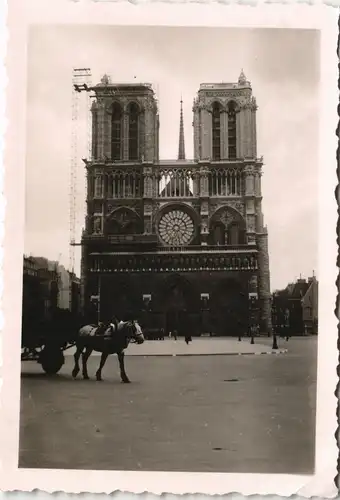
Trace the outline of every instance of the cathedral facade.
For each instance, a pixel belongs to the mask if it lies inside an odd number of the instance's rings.
[[[82,240],[83,309],[95,319],[108,320],[114,314],[121,317],[127,314],[137,315],[144,326],[197,334],[209,332],[219,335],[235,335],[246,331],[251,321],[258,323],[263,333],[271,333],[270,286],[267,230],[263,223],[261,186],[262,160],[257,157],[256,122],[257,105],[250,85],[242,71],[237,83],[201,84],[193,103],[194,160],[186,160],[185,151],[182,106],[181,102],[178,158],[169,162],[159,159],[159,119],[157,98],[150,84],[113,84],[106,75],[93,89],[95,94],[92,106],[92,158],[85,160],[87,175],[87,215]]]

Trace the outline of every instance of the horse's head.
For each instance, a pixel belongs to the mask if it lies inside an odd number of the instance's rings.
[[[128,335],[130,339],[138,344],[142,344],[145,341],[142,329],[137,320],[132,320],[127,322],[127,328],[129,333]]]

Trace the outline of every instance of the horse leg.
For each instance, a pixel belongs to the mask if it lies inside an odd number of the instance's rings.
[[[100,364],[98,369],[96,373],[96,377],[97,381],[102,381],[101,373],[103,368],[105,364],[109,354],[105,352],[103,352],[101,356]]]
[[[85,352],[82,353],[82,370],[83,378],[84,380],[88,380],[89,378],[87,370],[87,362],[93,350],[92,348],[88,347],[86,347]]]
[[[75,378],[76,378],[80,370],[79,363],[80,356],[82,352],[83,348],[78,346],[77,345],[76,351],[74,355],[75,364],[74,368],[72,372],[72,377]]]
[[[121,379],[123,383],[130,383],[130,381],[125,371],[125,367],[124,360],[125,356],[124,352],[121,352],[117,354],[118,356],[120,371]]]

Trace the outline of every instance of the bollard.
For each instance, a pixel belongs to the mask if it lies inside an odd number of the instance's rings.
[[[275,331],[273,334],[273,344],[272,349],[274,350],[278,349],[278,346],[276,333]]]

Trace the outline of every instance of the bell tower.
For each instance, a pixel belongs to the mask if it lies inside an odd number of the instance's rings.
[[[203,244],[224,246],[229,245],[247,248],[254,248],[257,253],[258,270],[250,277],[248,287],[249,297],[257,297],[259,306],[261,331],[271,332],[269,257],[268,258],[268,234],[263,222],[261,180],[263,160],[257,157],[256,122],[257,105],[250,83],[242,70],[236,83],[207,83],[201,84],[193,104],[194,154],[195,161],[200,165],[201,189],[200,203],[201,209],[201,240]]]
[[[108,76],[104,75],[99,84],[94,87],[96,98],[92,105],[92,152],[93,160],[101,160],[105,159],[117,162],[135,162],[142,161],[153,162],[158,160],[159,156],[158,134],[159,126],[159,120],[157,102],[151,84],[113,84]]]
[[[194,149],[194,156],[196,160],[218,161],[223,160],[234,160],[242,158],[256,158],[256,112],[257,108],[256,99],[252,95],[251,85],[242,71],[237,83],[201,84],[196,98],[193,103]]]

